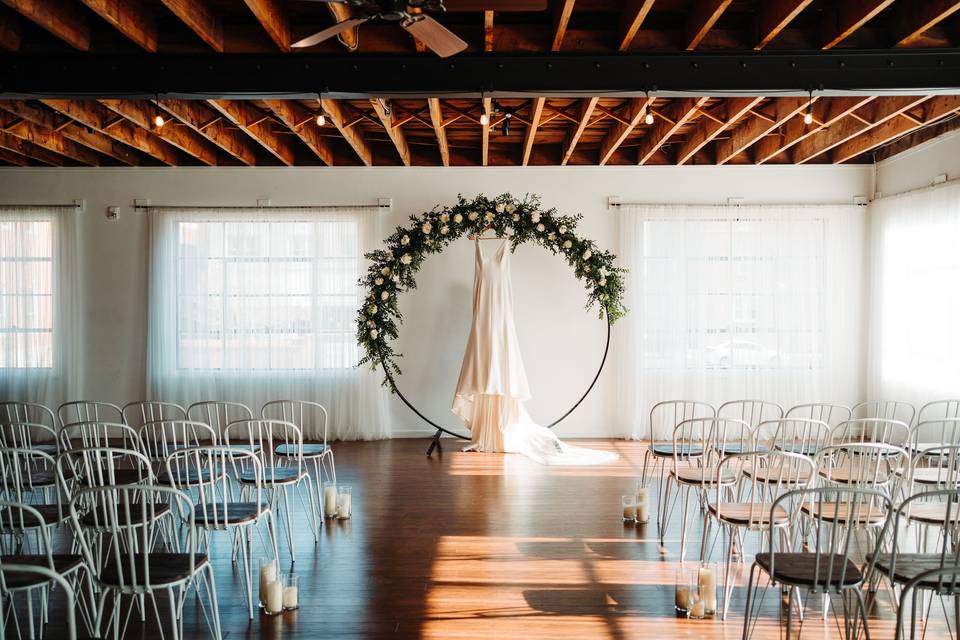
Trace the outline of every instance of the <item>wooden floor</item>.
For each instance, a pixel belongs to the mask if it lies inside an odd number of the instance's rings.
[[[676,619],[673,606],[679,527],[671,526],[664,551],[658,543],[656,525],[625,526],[620,519],[619,495],[632,492],[642,464],[644,447],[641,443],[608,440],[579,443],[619,452],[619,462],[603,467],[543,467],[516,455],[461,453],[450,440],[441,456],[425,458],[426,440],[394,440],[363,443],[339,443],[335,446],[339,483],[353,485],[354,518],[345,522],[327,521],[315,546],[305,517],[296,522],[298,559],[293,570],[300,576],[303,608],[297,613],[248,620],[237,570],[230,560],[229,539],[222,537],[213,550],[224,638],[524,638],[740,638],[745,590],[736,589],[728,621]],[[764,601],[762,618],[752,638],[780,638],[778,594],[770,590]],[[840,638],[835,617],[823,622],[817,602],[804,622],[800,638]],[[892,638],[893,626],[888,597],[884,594],[870,623],[873,639]],[[185,612],[186,637],[209,637],[192,597]],[[157,623],[132,623],[126,637],[159,638]],[[691,541],[699,541],[700,523],[691,529]],[[61,637],[56,626],[48,631],[48,638]],[[940,621],[932,637],[943,637]]]

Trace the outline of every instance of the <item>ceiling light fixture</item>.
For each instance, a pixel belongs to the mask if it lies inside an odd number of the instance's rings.
[[[805,125],[810,125],[813,123],[812,100],[812,89],[809,93],[809,97],[806,111],[804,115],[803,120]]]
[[[645,108],[646,114],[644,118],[645,125],[651,125],[655,122],[651,107],[652,103],[649,96],[649,91],[645,92],[647,100]]]
[[[484,93],[485,92],[481,91],[481,104],[482,112],[480,116],[480,122],[481,126],[489,126],[489,116],[486,111],[484,97]]]
[[[159,97],[157,94],[155,97],[155,105],[156,109],[155,114],[153,121],[155,128],[159,129],[163,127],[166,122],[160,110],[159,105]]]
[[[317,126],[321,127],[325,126],[326,122],[326,118],[324,113],[320,112],[316,117],[316,122]]]

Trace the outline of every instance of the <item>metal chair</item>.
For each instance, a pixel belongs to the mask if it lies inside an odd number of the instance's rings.
[[[907,423],[893,419],[879,418],[857,418],[842,422],[832,429],[830,434],[831,444],[856,443],[864,443],[869,442],[890,444],[904,449],[908,445],[910,438],[910,428]]]
[[[335,485],[336,481],[336,471],[333,451],[328,442],[328,413],[325,407],[315,402],[293,400],[278,400],[265,403],[261,409],[261,417],[268,419],[275,419],[290,422],[297,425],[303,434],[312,433],[315,437],[322,434],[322,441],[318,443],[303,443],[303,458],[312,463],[316,495],[322,497],[322,475],[325,471],[328,477]],[[281,444],[276,451],[278,456],[291,455],[289,449]]]
[[[648,478],[648,464],[652,462],[653,466],[652,472],[656,475],[659,466],[657,490],[658,501],[657,518],[658,528],[662,520],[662,512],[665,502],[663,495],[666,463],[673,460],[674,454],[672,436],[674,428],[683,421],[694,418],[715,418],[715,409],[706,402],[675,400],[655,403],[651,409],[649,417],[649,425],[651,442],[645,453],[642,474],[643,479]],[[672,434],[669,440],[658,440],[656,435],[660,430]],[[690,456],[702,455],[703,451],[691,451],[686,452]]]
[[[60,427],[57,417],[52,410],[43,404],[19,401],[0,402],[0,425],[13,424],[35,424],[42,425],[50,429],[54,434],[52,441],[32,441],[26,448],[36,448],[55,456],[58,451],[58,444],[56,435]]]
[[[916,413],[915,407],[910,403],[902,401],[882,400],[862,402],[856,405],[852,409],[853,418],[875,418],[892,420],[896,420],[904,423],[909,426],[913,424]]]
[[[181,405],[173,403],[157,401],[136,401],[125,404],[122,409],[123,422],[133,428],[138,429],[147,422],[181,420],[187,420],[187,412]]]
[[[169,484],[169,478],[165,466],[166,461],[171,454],[178,450],[206,445],[217,445],[217,435],[211,426],[201,422],[182,420],[158,420],[145,423],[139,430],[139,436],[144,447],[145,455],[153,462],[158,482],[162,484]],[[186,476],[181,476],[181,483],[190,481]],[[200,479],[195,477],[194,482]]]
[[[196,587],[199,605],[214,637],[220,640],[221,632],[214,575],[208,556],[198,553],[194,507],[188,495],[167,486],[127,485],[87,488],[80,491],[70,502],[71,520],[84,557],[93,571],[95,580],[101,591],[97,609],[96,628],[101,629],[107,596],[114,595],[110,622],[115,638],[121,633],[121,598],[126,595],[134,596],[138,603],[149,597],[159,615],[155,595],[156,591],[167,591],[172,637],[176,640],[182,637],[183,606],[190,588]],[[182,546],[177,538],[169,540],[167,548],[159,548],[158,542],[162,537],[163,506],[169,511],[171,503],[186,523],[186,540]],[[99,557],[95,556],[88,543],[89,531],[80,514],[86,503],[102,504],[102,510],[98,509],[95,530],[107,540],[101,545]],[[201,587],[205,587],[209,601],[209,613],[205,610],[200,593]]]
[[[718,407],[716,415],[719,418],[737,419],[747,423],[751,428],[755,428],[762,422],[769,420],[782,418],[784,414],[783,408],[778,404],[760,400],[734,400],[725,402]]]
[[[960,445],[960,418],[950,418],[942,417],[925,420],[919,420],[910,432],[908,448],[914,453],[944,445]]]
[[[256,452],[262,464],[263,474],[263,486],[269,491],[272,513],[278,513],[278,494],[282,495],[291,560],[295,562],[295,548],[290,506],[289,490],[296,490],[306,483],[309,502],[309,507],[304,504],[300,495],[302,506],[312,518],[314,540],[318,542],[318,513],[317,508],[319,497],[315,499],[313,485],[307,472],[302,454],[302,433],[296,425],[285,421],[265,419],[237,420],[229,424],[224,431],[224,444],[228,447],[235,447]],[[256,472],[249,467],[243,468],[238,465],[237,481],[241,488],[241,497],[256,486]],[[285,446],[287,454],[277,456],[276,449],[280,446]]]
[[[57,476],[55,458],[42,451],[20,448],[0,448],[0,498],[14,502],[27,504],[42,515],[44,524],[56,526],[65,521],[65,503],[62,493],[62,488]],[[42,526],[39,522],[34,526]]]
[[[917,423],[947,418],[960,418],[960,399],[946,399],[928,402],[921,407],[917,414]]]
[[[6,629],[6,622],[5,618],[6,602],[11,600],[17,591],[39,588],[49,592],[55,586],[61,588],[66,598],[66,635],[64,640],[77,640],[77,634],[75,609],[76,599],[73,588],[63,575],[45,566],[0,561],[0,629]],[[14,623],[17,627],[18,636],[22,636],[16,616],[16,610],[11,606],[11,611],[14,616]],[[34,638],[32,613],[31,613],[29,638]],[[43,616],[40,628],[40,636],[43,637],[43,625],[48,619]],[[44,599],[44,611],[48,607]]]
[[[808,403],[793,406],[785,414],[784,418],[798,418],[816,420],[826,423],[831,428],[844,421],[849,420],[853,417],[852,409],[844,405],[825,403]]]
[[[165,459],[166,473],[173,487],[182,491],[195,493],[195,526],[201,533],[200,548],[209,548],[209,535],[216,531],[232,531],[234,536],[234,550],[239,549],[242,562],[241,576],[247,595],[249,619],[254,617],[251,529],[257,531],[261,519],[266,520],[273,558],[278,558],[275,529],[270,508],[263,495],[263,468],[257,455],[253,452],[217,446],[204,446],[174,451]],[[228,463],[236,467],[238,476],[246,470],[250,470],[252,497],[245,501],[235,501],[227,468]]]
[[[16,422],[0,423],[0,446],[15,448],[21,448],[45,452],[55,457],[60,451],[60,441],[56,429],[40,423]]]
[[[217,435],[217,443],[225,442],[223,436],[227,426],[233,421],[254,419],[253,412],[244,404],[235,402],[217,401],[204,401],[191,404],[187,409],[187,419],[204,423],[211,426]]]
[[[123,409],[112,403],[97,401],[70,401],[60,405],[57,412],[61,427],[80,422],[99,422],[124,423]]]
[[[60,430],[60,441],[61,452],[74,448],[92,448],[113,447],[133,450],[143,453],[145,448],[136,429],[125,424],[100,421],[83,421],[68,424]]]
[[[912,599],[913,605],[910,609],[912,615],[910,639],[916,638],[916,632],[917,590],[926,589],[937,595],[944,596],[960,597],[960,564],[955,562],[951,565],[935,568],[917,574],[908,582],[903,585],[898,612],[894,640],[902,640],[904,617],[907,608],[903,604],[908,598]],[[960,617],[955,614],[955,627]],[[949,618],[946,622],[949,626]]]
[[[827,423],[816,419],[798,418],[786,418],[766,421],[759,424],[755,432],[755,442],[754,446],[756,450],[775,450],[801,454],[812,457],[817,451],[830,444],[830,428]]]
[[[748,581],[743,636],[747,640],[759,617],[759,607],[752,606],[759,590],[758,572],[765,573],[773,584],[788,591],[786,638],[790,639],[793,628],[793,611],[795,602],[802,613],[802,605],[794,595],[802,590],[812,594],[839,595],[843,598],[844,629],[846,639],[855,638],[860,616],[867,625],[867,610],[861,587],[873,569],[874,558],[869,559],[862,569],[853,558],[856,544],[853,526],[845,525],[862,517],[868,521],[876,521],[882,537],[890,524],[892,505],[890,498],[879,490],[847,486],[796,489],[779,496],[771,506],[770,521],[774,521],[781,509],[790,513],[787,536],[779,536],[779,550],[773,528],[769,529],[769,551],[756,554]],[[796,527],[801,517],[810,518],[814,540],[812,545],[794,549],[790,532]],[[840,519],[827,517],[831,514],[840,515]]]

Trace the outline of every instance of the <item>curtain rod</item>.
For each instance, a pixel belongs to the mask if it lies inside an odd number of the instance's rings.
[[[271,205],[250,205],[246,206],[236,205],[225,206],[205,205],[200,206],[182,205],[171,205],[137,204],[132,208],[136,211],[146,211],[152,209],[185,210],[198,211],[227,210],[263,211],[276,210],[299,210],[340,209],[348,208],[357,209],[372,209],[380,211],[389,211],[392,207],[392,198],[382,198],[375,204],[314,205],[291,205],[287,206]]]
[[[918,193],[927,191],[931,191],[950,186],[960,183],[960,178],[953,178],[929,185],[909,189],[902,191],[889,194],[884,194],[879,198],[874,201],[880,202]]]
[[[834,202],[826,203],[746,203],[710,204],[670,203],[628,202],[622,202],[611,196],[608,200],[608,209],[614,209],[622,207],[677,207],[725,209],[747,207],[786,207],[807,208],[827,206],[867,206],[868,202],[865,198],[855,198],[853,202],[839,203]]]
[[[78,199],[68,204],[63,203],[53,204],[0,204],[0,210],[9,209],[68,209],[83,210],[85,205],[84,200]]]

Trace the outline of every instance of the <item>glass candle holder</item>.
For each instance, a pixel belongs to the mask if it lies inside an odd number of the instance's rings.
[[[338,494],[336,482],[325,482],[323,486],[323,512],[325,517],[337,517],[338,501]]]
[[[698,583],[706,614],[714,614],[717,609],[717,570],[715,566],[711,564],[704,564],[700,566],[698,573]]]
[[[681,614],[687,614],[692,604],[691,597],[690,586],[691,578],[688,571],[681,567],[676,569],[675,590],[675,610]]]
[[[638,523],[647,523],[649,519],[650,504],[649,499],[649,490],[642,480],[637,482],[636,493],[636,519]]]
[[[260,558],[259,563],[259,606],[266,609],[268,593],[268,585],[277,579],[277,563],[276,559]]]
[[[631,494],[631,495],[622,495],[622,513],[623,521],[631,523],[636,520],[636,496]]]
[[[341,519],[346,519],[351,517],[352,513],[352,487],[346,485],[338,487],[338,505],[337,516]]]
[[[288,573],[282,575],[282,606],[284,611],[296,610],[300,608],[299,601],[299,578],[296,574]]]
[[[283,609],[283,584],[280,576],[266,585],[266,599],[264,608],[264,612],[268,615],[276,615],[282,613]]]

